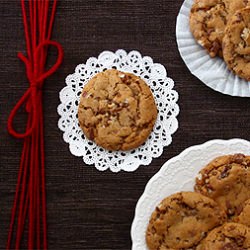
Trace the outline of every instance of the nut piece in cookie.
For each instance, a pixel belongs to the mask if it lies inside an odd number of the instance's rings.
[[[151,217],[146,234],[146,240],[149,250],[164,249],[190,249],[197,246],[200,241],[204,238],[209,231],[225,222],[226,218],[226,215],[216,202],[209,198],[197,193],[191,192],[181,192],[172,195],[164,199],[156,208]]]
[[[239,214],[235,219],[234,221],[238,223],[244,224],[245,225],[249,227],[250,227],[250,199],[248,200],[241,206],[239,206],[238,212]]]
[[[250,228],[241,224],[233,223],[226,223],[220,227],[216,228],[209,233],[208,235],[201,243],[197,248],[197,250],[245,250],[250,249]]]
[[[233,217],[237,215],[239,209],[246,200],[250,199],[250,156],[246,156],[242,154],[236,154],[234,155],[228,155],[219,157],[215,159],[202,169],[199,174],[199,178],[196,178],[195,191],[200,193],[215,200],[219,204],[221,208],[225,210],[229,217]]]
[[[78,110],[78,118],[81,128],[88,139],[95,141],[96,144],[108,150],[128,150],[136,148],[145,142],[153,129],[157,116],[157,109],[152,92],[147,84],[139,77],[129,73],[121,72],[115,69],[110,69],[95,75],[84,87],[80,99]]]
[[[245,79],[245,80],[250,81],[250,7],[246,7],[238,11],[233,15],[231,20],[228,23],[222,43],[223,47],[223,55],[224,59],[227,64],[228,68],[234,72],[238,76]]]

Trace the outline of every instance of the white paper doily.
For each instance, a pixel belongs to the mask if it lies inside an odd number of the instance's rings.
[[[227,67],[226,63],[219,57],[213,58],[210,57],[204,48],[199,45],[194,38],[190,30],[189,23],[189,17],[191,8],[194,0],[185,0],[180,10],[179,14],[177,18],[176,30],[177,42],[181,57],[182,57],[185,63],[193,75],[194,75],[198,78],[209,87],[221,93],[233,96],[246,97],[250,97],[250,83],[240,78],[232,73]]]
[[[102,52],[97,58],[93,57],[89,58],[85,64],[81,64],[76,67],[75,72],[66,78],[66,86],[60,92],[60,99],[61,103],[58,107],[58,113],[61,116],[58,123],[59,128],[63,131],[63,138],[69,145],[69,149],[73,155],[81,157],[86,164],[94,164],[97,169],[101,171],[109,169],[114,172],[119,172],[120,170],[129,171],[135,171],[141,165],[149,165],[154,157],[159,157],[162,153],[164,147],[169,145],[172,141],[171,135],[177,130],[178,126],[177,116],[179,112],[179,107],[176,103],[178,99],[178,93],[173,89],[174,85],[174,81],[167,76],[167,72],[163,65],[153,62],[152,58],[147,56],[143,57],[138,51],[132,51],[128,54],[123,50],[118,50],[114,53],[109,51]],[[150,87],[155,98],[158,110],[158,116],[153,131],[146,142],[137,149],[125,152],[119,151],[114,152],[105,150],[87,139],[84,135],[78,123],[77,114],[78,104],[83,86],[97,73],[115,66],[119,70],[126,72],[133,73],[145,80]]]
[[[195,178],[200,170],[213,159],[218,156],[230,154],[241,153],[248,155],[250,155],[250,142],[242,139],[233,139],[229,140],[212,140],[200,145],[190,147],[183,151],[182,153],[166,162],[162,167],[159,172],[154,175],[147,184],[145,189],[136,206],[134,219],[131,230],[132,244],[132,250],[148,250],[145,239],[145,234],[150,217],[156,206],[166,197],[172,194],[182,191],[192,191],[195,183]]]

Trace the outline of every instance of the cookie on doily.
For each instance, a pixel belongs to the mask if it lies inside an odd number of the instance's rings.
[[[78,110],[78,117],[80,125],[87,138],[94,141],[98,145],[108,150],[130,150],[136,148],[146,141],[154,126],[157,116],[157,108],[151,91],[147,84],[139,77],[129,73],[119,71],[115,69],[111,69],[99,73],[96,75],[87,83],[83,89]]]
[[[89,58],[86,63],[77,66],[74,73],[67,76],[66,81],[66,85],[60,92],[60,103],[58,107],[58,112],[60,116],[58,124],[59,128],[63,131],[63,138],[65,142],[69,143],[69,149],[73,155],[81,157],[85,163],[89,165],[93,164],[98,170],[103,171],[109,169],[113,172],[126,171],[130,172],[134,171],[141,165],[149,165],[153,158],[159,157],[163,152],[164,147],[168,146],[172,141],[172,134],[177,130],[178,126],[177,116],[179,112],[179,107],[177,103],[178,98],[178,94],[174,89],[174,81],[167,74],[165,67],[158,63],[154,63],[151,57],[147,56],[143,56],[137,51],[132,51],[128,53],[123,50],[118,50],[114,53],[109,51],[102,52],[97,58],[93,57]],[[135,148],[125,151],[119,150],[112,151],[102,148],[110,143],[102,141],[96,141],[101,147],[86,137],[93,139],[91,130],[87,131],[87,126],[91,119],[95,119],[95,114],[89,114],[83,118],[82,108],[78,109],[79,104],[82,107],[84,96],[90,94],[84,92],[88,84],[93,84],[93,78],[98,75],[102,76],[110,72],[119,72],[126,72],[124,77],[130,77],[141,84],[137,85],[144,89],[140,91],[141,99],[148,95],[148,102],[140,102],[136,109],[143,111],[140,115],[146,122],[141,122],[139,117],[131,116],[137,120],[136,122],[134,142],[128,146],[114,145],[105,148],[112,149],[124,149]],[[123,114],[124,121],[128,117],[132,115],[132,105],[136,104],[135,97],[131,99],[131,109]],[[118,111],[121,107],[117,108],[115,103],[112,100],[110,104],[110,114],[115,113],[112,111]],[[94,102],[91,106],[99,105],[98,101],[91,98],[87,98]],[[119,133],[126,133],[131,132],[120,129]],[[127,126],[126,130],[130,130],[130,126]],[[98,90],[94,95],[99,95]],[[86,135],[82,132],[86,129]],[[100,122],[98,126],[104,125]],[[145,96],[141,94],[145,91]],[[126,99],[124,104],[126,107]],[[135,86],[134,91],[137,91]],[[124,98],[124,93],[121,98]]]

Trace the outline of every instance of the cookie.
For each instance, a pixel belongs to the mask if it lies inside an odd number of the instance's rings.
[[[214,57],[218,55],[222,55],[221,46],[222,39],[224,34],[224,30],[226,25],[226,21],[227,13],[225,9],[225,6],[221,0],[199,0],[201,1],[196,0],[191,9],[190,18],[190,29],[194,37],[200,45],[206,49],[211,57]]]
[[[249,250],[250,248],[250,230],[248,227],[241,224],[233,223],[226,223],[220,227],[216,228],[209,233],[208,235],[197,248],[197,250]]]
[[[232,16],[236,13],[235,12],[246,7],[250,5],[250,1],[248,0],[223,0],[223,2],[224,2],[227,13],[227,23],[231,20]]]
[[[250,199],[246,201],[243,205],[239,207],[239,214],[235,219],[234,221],[238,223],[244,224],[245,225],[249,227],[250,227]]]
[[[128,150],[136,148],[145,142],[153,129],[157,116],[157,108],[151,91],[148,85],[139,77],[132,74],[119,71],[115,69],[110,69],[95,75],[84,87],[80,99],[78,111],[78,118],[80,126],[88,139],[95,141],[95,143],[104,148],[110,150]]]
[[[238,11],[232,16],[231,20],[228,24],[225,33],[222,44],[223,48],[223,55],[224,59],[227,64],[228,68],[233,71],[236,75],[249,81],[250,81],[250,7],[245,8]]]
[[[219,157],[215,159],[200,171],[197,179],[196,177],[195,191],[213,199],[225,210],[229,217],[237,215],[237,211],[244,202],[248,199],[250,199],[250,156],[246,156],[242,154],[236,154],[234,155],[228,155]]]
[[[216,202],[209,198],[194,192],[181,192],[172,195],[164,199],[156,208],[151,217],[146,234],[146,240],[149,250],[164,249],[190,249],[195,246],[206,236],[207,232],[217,226],[221,225],[226,219],[226,214],[221,209]]]
[[[228,21],[235,12],[236,11],[249,5],[249,0],[196,0],[193,5],[191,9],[190,18],[190,29],[194,37],[200,45],[204,47],[212,58],[218,55],[222,57],[222,42],[226,26]]]

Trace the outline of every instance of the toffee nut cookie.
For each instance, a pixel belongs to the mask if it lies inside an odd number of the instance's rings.
[[[146,240],[149,250],[164,249],[191,249],[194,247],[206,236],[207,232],[217,226],[221,225],[226,219],[226,214],[221,209],[216,202],[209,198],[197,193],[191,192],[181,192],[172,195],[164,199],[156,208],[151,217],[146,234]]]
[[[196,0],[191,9],[190,18],[190,29],[194,37],[200,45],[204,47],[208,52],[211,57],[214,57],[218,55],[222,56],[221,45],[225,27],[226,23],[227,12],[226,11],[224,2],[221,0]]]
[[[198,179],[196,177],[195,191],[213,199],[225,210],[229,217],[237,215],[238,211],[241,206],[246,200],[250,199],[250,156],[246,156],[242,154],[236,154],[234,155],[228,155],[219,157],[215,159],[200,171]]]
[[[242,78],[247,79],[245,80],[250,81],[250,6],[240,10],[235,13],[232,17],[231,21],[228,23],[223,40],[223,53],[224,59],[227,64],[228,68],[234,72],[234,73]]]
[[[235,12],[246,7],[250,5],[250,1],[248,0],[223,0],[224,3],[226,8],[227,14],[227,23],[231,20],[232,16],[236,13]]]
[[[250,248],[250,228],[241,224],[233,223],[226,223],[220,227],[216,228],[209,233],[208,235],[197,248],[197,250],[249,250]]]
[[[235,222],[243,224],[249,227],[250,227],[250,199],[248,200],[241,206],[240,206],[239,211],[240,215],[235,218]]]
[[[211,57],[214,57],[218,55],[222,57],[222,41],[227,23],[235,12],[236,11],[249,5],[250,0],[195,0],[195,1],[191,9],[190,18],[190,29],[198,43],[202,46],[207,50]]]
[[[157,110],[153,95],[149,87],[141,78],[129,73],[124,73],[114,69],[110,69],[96,75],[84,86],[81,96],[78,111],[78,120],[83,131],[87,138],[94,141],[100,146],[109,150],[129,150],[137,147],[144,143],[151,132],[155,123],[157,116]]]

